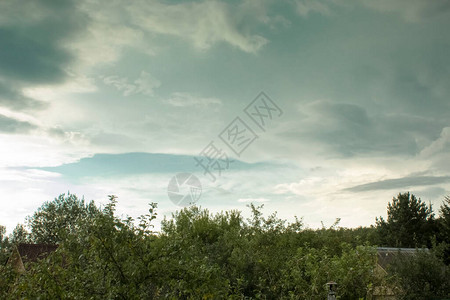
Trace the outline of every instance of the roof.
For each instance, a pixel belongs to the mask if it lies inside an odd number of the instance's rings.
[[[410,256],[414,255],[419,251],[427,251],[430,249],[424,248],[398,248],[382,247],[378,247],[377,250],[378,259],[378,263],[384,270],[391,263],[393,262],[394,258],[398,256],[399,255],[406,256]]]
[[[55,251],[58,247],[58,245],[44,244],[20,244],[16,247],[24,263],[27,262],[35,262],[39,259],[41,259],[45,258],[51,253]]]

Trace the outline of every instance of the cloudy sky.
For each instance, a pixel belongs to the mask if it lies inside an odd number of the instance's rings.
[[[257,0],[235,1],[101,1],[2,0],[0,4],[0,222],[10,230],[44,202],[68,191],[103,204],[111,193],[119,196],[119,212],[135,217],[147,211],[147,202],[158,202],[161,215],[169,215],[179,208],[168,198],[167,185],[176,173],[192,172],[202,183],[202,194],[198,204],[213,211],[237,208],[246,211],[249,203],[264,204],[266,213],[276,211],[283,218],[304,217],[305,223],[312,227],[331,224],[340,217],[342,226],[372,225],[376,216],[385,216],[387,202],[400,192],[411,191],[437,208],[450,189],[450,2],[446,0]],[[210,167],[211,174],[193,159],[207,153],[214,163],[222,163],[222,171]],[[230,132],[238,127],[243,135],[232,141]],[[207,149],[219,150],[221,160],[217,160]],[[245,114],[256,106],[262,115]],[[245,149],[232,151],[239,141]],[[261,91],[271,99],[257,98]],[[264,118],[264,127],[256,124]]]

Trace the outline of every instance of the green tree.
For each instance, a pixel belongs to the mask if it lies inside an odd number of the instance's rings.
[[[3,265],[6,261],[9,255],[10,243],[8,238],[6,235],[6,227],[1,225],[0,226],[0,265]]]
[[[450,197],[446,196],[440,208],[440,223],[442,231],[442,237],[444,241],[448,244],[450,244]]]
[[[407,192],[408,193],[400,193],[388,204],[387,211],[387,221],[380,217],[375,219],[381,243],[386,246],[399,247],[414,247],[431,246],[431,238],[435,232],[434,228],[435,224],[434,216],[431,205],[427,206],[422,200]]]
[[[67,196],[63,194],[49,202],[45,202],[32,216],[28,218],[27,223],[31,230],[30,235],[30,240],[35,243],[39,243],[56,244],[60,242],[63,234],[79,232],[80,228],[80,221],[84,219],[91,219],[100,212],[93,201],[85,203],[84,199],[78,199],[76,195],[68,193]]]
[[[239,211],[227,211],[214,214],[195,206],[183,209],[162,222],[161,233],[152,232],[152,222],[156,216],[156,204],[152,203],[148,213],[135,220],[129,217],[122,220],[115,215],[116,197],[110,195],[110,202],[102,209],[94,208],[95,213],[64,222],[70,209],[61,210],[60,224],[69,224],[71,229],[47,235],[58,239],[59,248],[45,259],[28,265],[25,275],[16,276],[9,266],[0,266],[0,298],[11,299],[155,299],[322,299],[326,296],[325,283],[331,280],[337,281],[340,286],[339,295],[344,299],[357,299],[365,296],[375,281],[374,272],[376,250],[365,242],[371,238],[371,230],[349,230],[335,226],[318,230],[304,229],[301,219],[290,223],[278,218],[275,213],[265,217],[261,207],[250,206],[252,216],[245,220]],[[55,209],[52,205],[49,214],[44,214],[48,209],[48,204],[37,211],[39,217],[38,228],[54,229],[46,219],[55,216]]]
[[[446,264],[450,266],[450,197],[446,196],[440,208],[440,213],[438,221],[439,231],[438,238],[438,242],[441,242],[440,246],[442,249],[442,256]]]
[[[29,242],[30,238],[29,234],[26,228],[23,224],[18,224],[14,229],[9,239],[11,243],[11,244],[16,245],[21,243],[25,243]]]
[[[12,276],[11,266],[0,266],[0,288],[9,292],[3,294],[0,290],[0,298],[5,299],[151,299],[155,299],[159,288],[153,283],[155,280],[151,269],[154,252],[151,246],[155,237],[151,231],[152,221],[156,216],[156,205],[152,203],[148,214],[141,216],[137,222],[131,218],[122,220],[115,216],[116,196],[110,196],[110,203],[89,218],[78,218],[71,223],[77,230],[67,231],[58,235],[59,248],[45,259],[27,265],[27,272],[20,276]]]
[[[414,255],[397,255],[396,257],[388,268],[389,274],[395,278],[402,291],[401,299],[439,299],[444,296],[446,300],[450,295],[450,267],[445,265],[443,261],[435,255],[433,251],[418,250]]]
[[[348,244],[343,243],[339,246],[343,249],[341,253],[332,253],[328,248],[312,248],[307,246],[298,249],[297,253],[289,262],[288,267],[284,268],[285,276],[283,284],[287,287],[287,295],[291,295],[291,299],[326,299],[327,293],[324,288],[325,284],[330,281],[336,281],[339,285],[338,295],[343,299],[361,299],[365,297],[373,284],[376,280],[374,270],[376,263],[376,252],[375,248],[367,246],[357,246],[355,249]]]

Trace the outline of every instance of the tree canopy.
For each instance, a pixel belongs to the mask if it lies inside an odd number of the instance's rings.
[[[435,231],[434,215],[431,204],[427,206],[419,197],[418,199],[415,195],[408,193],[399,193],[398,196],[393,198],[392,202],[389,202],[387,208],[387,221],[380,217],[376,219],[376,224],[379,230],[380,241],[382,245],[396,247],[422,247],[431,245],[431,237]]]
[[[157,213],[157,205],[151,202],[148,212],[135,220],[130,217],[121,219],[115,214],[116,196],[110,196],[110,202],[101,209],[93,202],[86,203],[71,194],[62,194],[53,201],[44,203],[28,220],[28,228],[21,224],[11,238],[5,237],[4,227],[0,227],[1,251],[12,247],[11,239],[43,243],[58,243],[58,249],[45,259],[26,265],[26,274],[19,276],[10,265],[0,265],[0,299],[30,298],[51,299],[275,299],[326,299],[325,283],[333,280],[339,283],[338,295],[343,299],[359,299],[369,297],[377,285],[396,284],[401,292],[421,284],[428,284],[426,289],[415,288],[413,300],[431,296],[450,296],[449,267],[442,262],[442,252],[433,249],[414,260],[399,261],[385,274],[376,273],[377,254],[376,245],[387,229],[398,228],[405,231],[398,234],[391,242],[409,242],[407,225],[420,230],[428,227],[421,225],[433,220],[431,208],[412,195],[402,193],[388,205],[388,220],[379,219],[376,226],[351,229],[339,227],[338,220],[331,228],[311,229],[306,227],[300,218],[291,223],[279,218],[275,213],[265,217],[261,206],[250,205],[251,217],[246,220],[240,211],[232,210],[215,214],[196,206],[185,208],[163,220],[159,233],[152,230]],[[427,241],[424,231],[414,241]],[[415,222],[408,222],[406,215],[416,218]],[[447,202],[441,210],[445,215]],[[434,269],[427,271],[427,264]]]
[[[46,202],[27,220],[28,225],[31,230],[29,240],[35,243],[42,243],[55,244],[62,241],[62,235],[78,232],[80,231],[80,227],[83,222],[93,219],[100,211],[93,201],[85,203],[84,199],[79,199],[76,195],[68,193],[67,195],[63,194],[56,198],[52,201]]]

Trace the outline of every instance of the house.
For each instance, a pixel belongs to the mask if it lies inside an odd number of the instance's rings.
[[[375,272],[381,276],[386,275],[388,266],[399,256],[411,256],[415,255],[419,251],[428,251],[428,249],[403,248],[377,247],[377,264]],[[395,291],[400,289],[395,286],[385,284],[380,286],[375,286],[371,292],[371,297],[368,299],[376,300],[380,299],[387,300],[394,300],[398,299],[395,292]]]
[[[58,248],[58,245],[42,244],[25,244],[23,243],[18,245],[13,249],[12,253],[7,262],[7,264],[12,264],[13,268],[19,273],[24,273],[26,270],[26,264],[30,262],[35,262],[40,259],[44,259]]]
[[[415,255],[417,251],[427,251],[430,249],[423,248],[425,249],[407,248],[398,248],[382,247],[378,247],[377,250],[378,261],[378,265],[386,272],[388,266],[394,259],[400,255],[403,256],[410,256]]]

